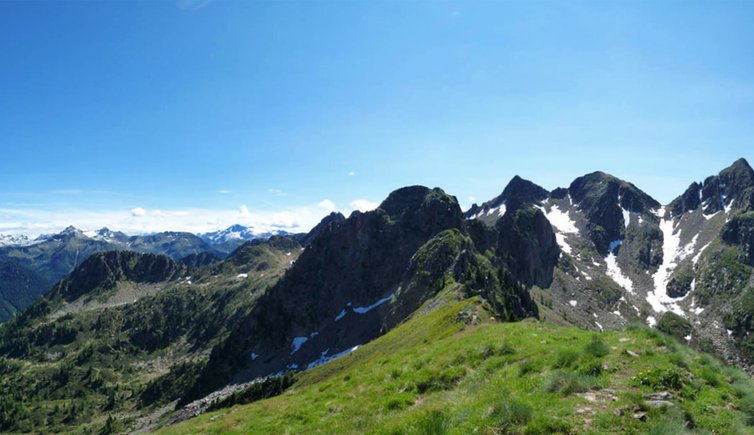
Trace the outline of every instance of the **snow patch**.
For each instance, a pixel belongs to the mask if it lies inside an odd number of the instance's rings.
[[[720,213],[720,211],[718,211],[714,213],[709,215],[703,213],[703,217],[707,220],[711,219],[716,216],[716,215]]]
[[[595,321],[595,325],[599,328],[600,331],[604,331],[604,329],[602,325],[598,322]]]
[[[241,273],[237,275],[236,278],[248,278],[248,274],[246,273]]]
[[[692,261],[695,266],[698,262],[701,256],[709,245],[710,245],[711,242],[708,242],[707,244],[703,246],[693,258]]]
[[[555,234],[557,243],[561,249],[561,250],[567,254],[572,254],[572,249],[571,247],[566,240],[565,235],[561,233],[557,232]]]
[[[578,233],[578,229],[575,222],[569,217],[568,212],[561,211],[557,205],[553,205],[548,213],[542,206],[538,207],[545,215],[555,229],[560,232],[568,234]]]
[[[347,315],[346,309],[342,309],[340,313],[336,316],[334,320],[336,321],[336,322],[340,320]]]
[[[259,355],[254,352],[252,352],[250,356],[252,360],[256,360],[257,359],[261,356]]]
[[[292,351],[289,353],[292,355],[298,351],[304,343],[308,341],[309,337],[305,336],[301,336],[299,337],[294,337],[291,344]]]
[[[617,259],[614,253],[611,251],[605,259],[605,262],[607,266],[607,274],[611,279],[630,293],[633,294],[633,284],[631,280],[627,276],[623,274],[617,262]]]
[[[390,301],[395,295],[395,293],[392,293],[386,297],[379,300],[373,304],[366,307],[356,307],[352,308],[354,312],[358,313],[359,314],[364,314],[381,305],[386,302]]]
[[[325,350],[317,360],[310,362],[307,366],[308,370],[309,369],[316,367],[336,358],[349,354],[357,350],[359,347],[358,345],[351,348],[349,348],[341,352],[331,355],[326,355],[329,353],[329,349]]]
[[[572,307],[576,307],[578,305],[578,301],[574,300],[570,300],[569,303]]]
[[[647,318],[647,322],[650,327],[654,327],[657,323],[656,319],[652,316],[648,316]]]
[[[629,225],[630,219],[630,215],[631,215],[630,211],[624,208],[621,208],[622,212],[624,221],[625,228],[627,229]]]
[[[562,211],[557,205],[553,205],[548,212],[543,206],[536,206],[546,217],[555,231],[556,240],[561,250],[567,254],[572,254],[572,249],[566,239],[566,234],[578,234],[578,229],[575,222],[570,217],[567,211]]]
[[[670,311],[683,317],[684,312],[677,302],[688,296],[688,293],[682,297],[674,299],[667,295],[667,285],[673,272],[680,262],[693,253],[694,247],[696,244],[698,235],[695,235],[685,247],[681,247],[681,229],[675,230],[675,225],[672,217],[660,221],[660,229],[663,234],[663,261],[653,276],[654,285],[654,289],[647,294],[647,300],[654,311],[659,313]]]
[[[614,240],[616,241],[612,241],[609,246],[609,251],[613,253],[614,253],[617,248],[622,245],[622,241],[620,240]]]

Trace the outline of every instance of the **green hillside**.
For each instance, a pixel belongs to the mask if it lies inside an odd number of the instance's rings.
[[[727,367],[708,355],[697,354],[674,339],[640,325],[622,331],[598,333],[533,321],[513,323],[491,322],[482,302],[475,298],[460,300],[448,293],[426,307],[435,309],[412,319],[378,339],[342,357],[297,375],[298,381],[280,396],[219,410],[162,430],[166,434],[211,433],[490,433],[548,434],[553,433],[645,433],[668,434],[693,433],[754,433],[754,383],[739,369]]]

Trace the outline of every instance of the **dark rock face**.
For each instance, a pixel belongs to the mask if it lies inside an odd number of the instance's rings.
[[[625,224],[622,209],[636,213],[649,215],[651,210],[661,207],[658,202],[632,184],[601,172],[596,172],[577,178],[569,187],[568,192],[573,200],[585,214],[588,221],[587,228],[589,235],[597,250],[603,256],[608,254],[610,243],[616,240],[622,240],[625,236]]]
[[[538,203],[549,197],[548,191],[532,182],[524,179],[516,175],[510,181],[501,194],[491,200],[484,203],[480,206],[475,204],[464,214],[467,218],[500,206],[505,202],[507,210],[514,211],[520,208]]]
[[[691,289],[691,285],[694,278],[694,272],[689,268],[677,271],[669,281],[666,288],[667,295],[673,298],[679,298],[685,296]]]
[[[657,224],[656,218],[653,215],[645,218],[641,224],[629,226],[625,231],[625,243],[619,248],[623,251],[627,251],[631,264],[638,265],[640,270],[654,270],[662,264],[663,256],[662,244],[663,240],[663,235]]]
[[[705,213],[709,214],[724,210],[726,206],[730,204],[737,209],[746,209],[751,207],[751,199],[754,192],[754,172],[745,159],[739,159],[730,166],[722,171],[716,176],[708,177],[705,181],[702,190],[702,200],[704,207]]]
[[[303,246],[307,246],[329,226],[332,225],[336,225],[346,220],[345,216],[338,212],[332,212],[321,220],[314,228],[307,233],[297,234],[293,236],[293,239]]]
[[[668,205],[672,216],[675,217],[679,216],[687,212],[695,210],[701,205],[702,199],[702,185],[694,181],[681,196],[675,199]]]
[[[706,214],[711,214],[725,210],[727,206],[737,210],[754,210],[754,171],[743,157],[724,170],[717,175],[707,177],[702,184],[694,182],[682,195],[670,203],[671,216],[677,217],[686,212],[695,210],[701,206]]]
[[[527,285],[536,285],[543,288],[549,287],[552,281],[552,272],[560,254],[560,250],[550,223],[541,211],[535,208],[517,210],[514,214],[507,213],[497,224],[497,229],[499,233],[498,252],[505,260],[507,267],[516,278]]]
[[[125,280],[143,283],[150,283],[164,281],[172,278],[179,270],[178,265],[171,259],[165,255],[143,254],[127,251],[112,251],[92,255],[72,272],[69,276],[55,286],[51,292],[60,295],[65,301],[72,301],[85,294],[89,294],[100,289],[105,290],[111,288],[119,281]]]
[[[739,248],[745,257],[747,264],[754,267],[754,212],[745,212],[733,216],[724,226],[721,231],[721,237],[724,242],[730,245],[733,245]]]
[[[199,395],[228,380],[229,375],[243,369],[251,376],[261,376],[290,367],[302,367],[320,357],[322,351],[329,348],[333,354],[375,338],[383,328],[383,318],[390,308],[392,296],[401,283],[414,255],[420,247],[443,230],[463,228],[463,216],[455,198],[437,189],[414,186],[395,191],[375,210],[367,213],[355,212],[344,222],[327,225],[319,236],[314,239],[281,281],[261,298],[250,314],[224,344],[214,350],[203,380],[194,393]],[[296,336],[304,343],[299,348],[294,346]],[[248,356],[252,353],[263,356],[255,360]]]

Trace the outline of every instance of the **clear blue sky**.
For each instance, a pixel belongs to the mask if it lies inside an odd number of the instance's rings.
[[[392,189],[409,184],[439,185],[466,205],[496,196],[515,173],[550,188],[569,184],[577,175],[600,169],[631,181],[664,203],[669,201],[691,183],[719,170],[741,156],[754,160],[754,2],[623,2],[285,1],[275,2],[182,0],[131,2],[0,2],[0,232],[62,210],[121,212],[139,207],[147,210],[236,210],[243,205],[259,213],[319,211],[332,207],[315,205],[328,198],[340,210],[355,200],[381,201]]]

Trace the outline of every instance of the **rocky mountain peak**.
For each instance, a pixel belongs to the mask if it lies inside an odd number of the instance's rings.
[[[624,212],[650,215],[650,211],[660,207],[660,203],[634,185],[604,172],[597,171],[578,178],[572,182],[568,189],[568,193],[574,202],[584,213],[588,221],[588,229],[590,238],[601,255],[608,255],[610,243],[624,238],[626,226]]]
[[[307,246],[329,226],[332,225],[336,225],[346,220],[345,216],[339,212],[333,212],[326,216],[314,227],[307,233],[299,234],[293,237],[303,246]]]
[[[693,182],[683,194],[672,201],[669,206],[672,216],[677,217],[684,213],[696,210],[701,206],[705,214],[710,215],[722,211],[729,211],[733,209],[744,210],[754,210],[754,170],[744,158],[740,158],[730,166],[724,169],[717,174],[706,178],[703,183]]]
[[[444,229],[455,227],[460,227],[463,220],[463,214],[455,197],[447,194],[440,188],[429,189],[423,186],[410,186],[393,191],[380,205],[378,209],[386,214],[389,219],[397,223],[407,225],[406,229],[417,229],[421,235],[433,234]],[[354,215],[362,214],[354,212]]]
[[[486,202],[481,205],[474,204],[465,214],[467,218],[491,215],[491,219],[486,219],[492,224],[508,210],[516,210],[526,206],[536,204],[548,198],[549,194],[547,190],[536,184],[517,175],[515,175],[506,186],[501,194],[491,200]],[[497,213],[491,214],[494,209],[498,209]]]

